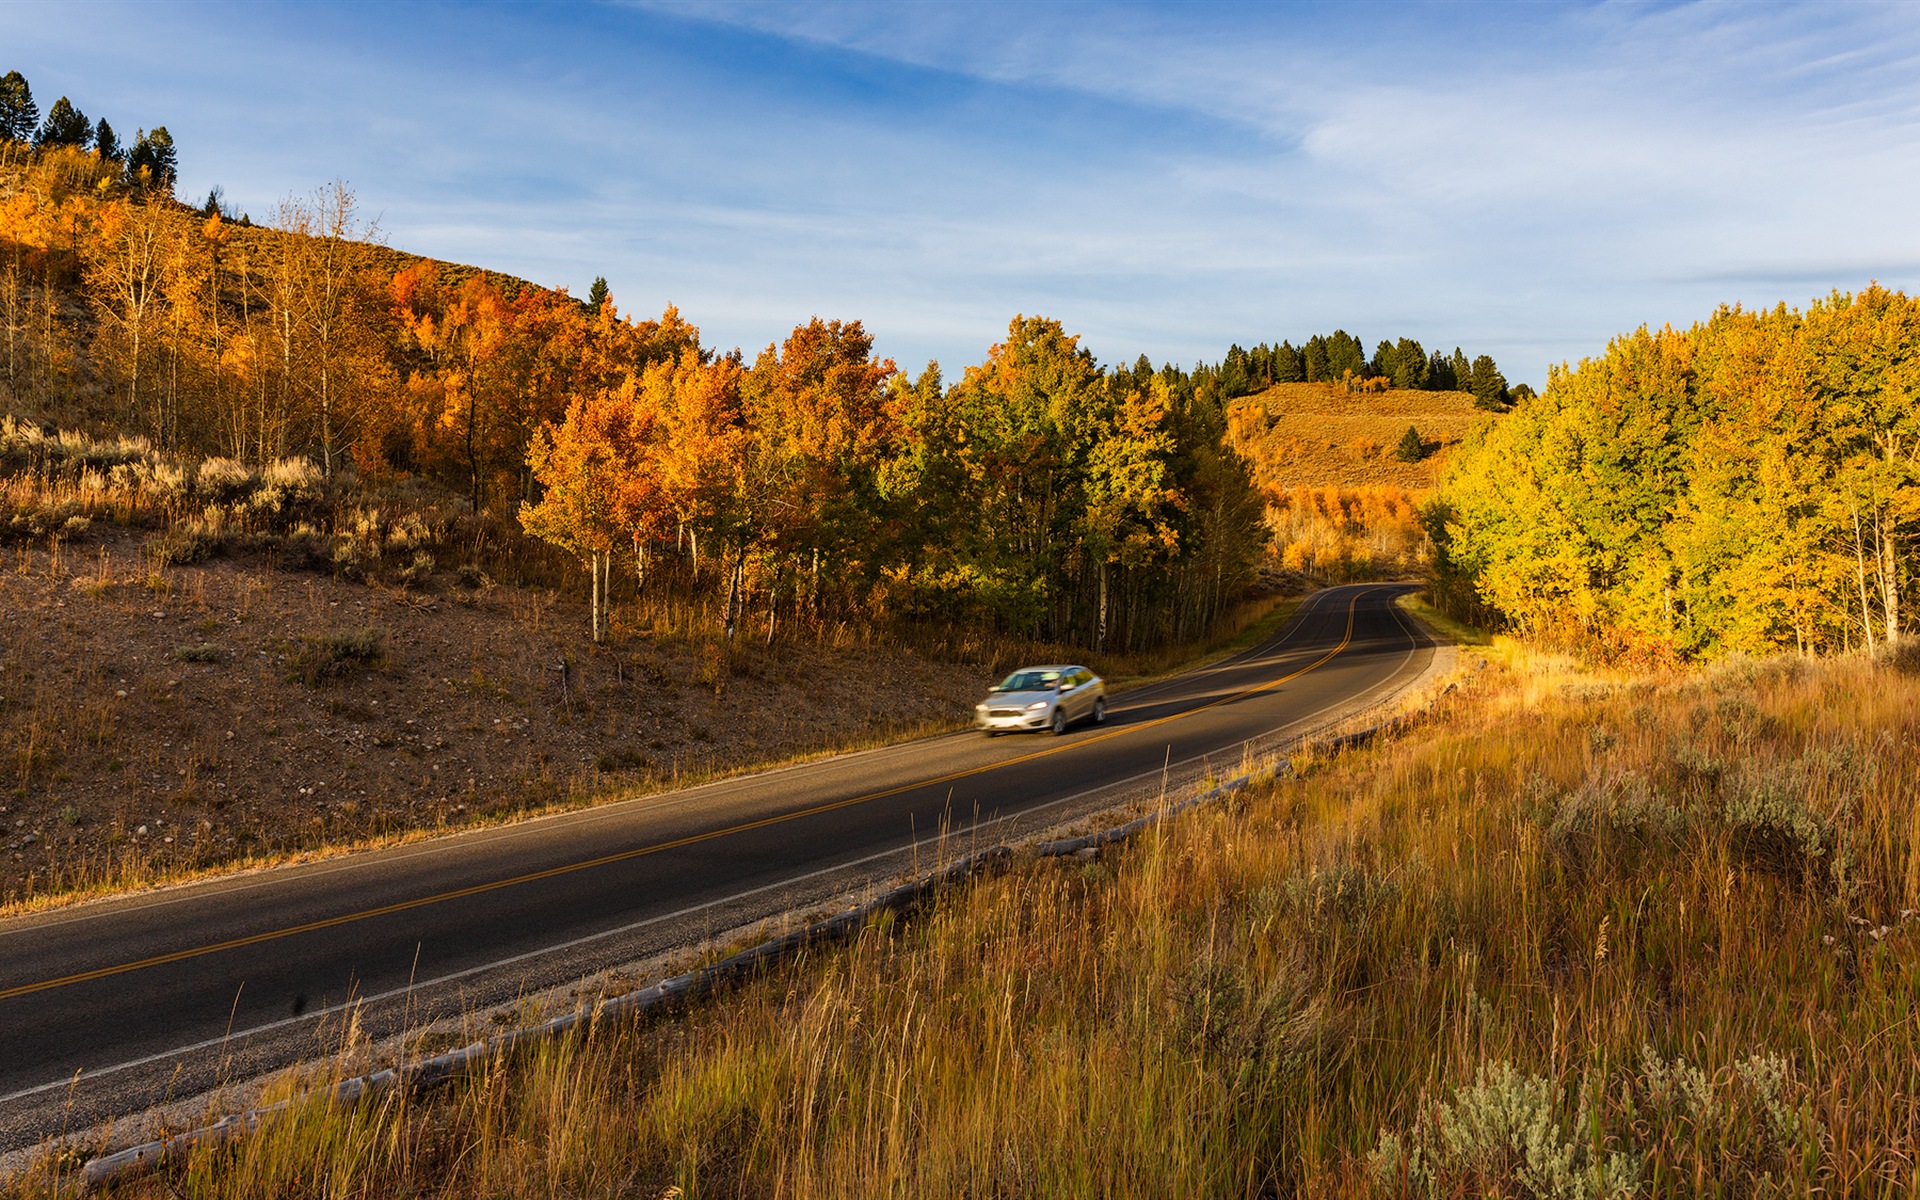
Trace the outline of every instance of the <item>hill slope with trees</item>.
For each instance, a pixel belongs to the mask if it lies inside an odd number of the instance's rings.
[[[1536,634],[1630,646],[1654,657],[1870,648],[1904,633],[1914,584],[1909,560],[1920,515],[1920,301],[1875,285],[1855,295],[1835,294],[1800,311],[1781,306],[1763,312],[1726,307],[1685,331],[1642,329],[1614,340],[1602,356],[1553,371],[1548,390],[1498,423],[1476,428],[1448,465],[1431,523],[1452,600]]]

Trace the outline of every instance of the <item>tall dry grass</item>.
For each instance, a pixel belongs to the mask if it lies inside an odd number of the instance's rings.
[[[1583,673],[1566,660],[1519,653],[1481,672],[1425,725],[1380,747],[1297,763],[1301,775],[1096,861],[1033,861],[950,897],[914,921],[878,921],[859,938],[678,1017],[636,1026],[610,1022],[497,1063],[438,1095],[335,1111],[319,1108],[126,1190],[150,1196],[842,1196],[1497,1195],[1912,1195],[1920,1140],[1920,926],[1919,679],[1858,660],[1735,662],[1704,674],[1643,678]]]

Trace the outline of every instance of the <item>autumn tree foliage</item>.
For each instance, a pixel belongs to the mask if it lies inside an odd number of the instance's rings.
[[[1632,646],[1652,655],[1704,656],[1785,649],[1813,652],[1872,646],[1903,635],[1911,623],[1911,550],[1920,527],[1920,301],[1875,285],[1856,295],[1835,294],[1801,311],[1724,309],[1687,331],[1642,329],[1614,340],[1602,356],[1552,372],[1547,392],[1475,432],[1452,458],[1430,519],[1457,602],[1478,604],[1525,630]]]
[[[1405,576],[1421,574],[1429,565],[1431,549],[1422,525],[1419,503],[1414,493],[1391,485],[1351,488],[1331,486],[1314,488],[1271,488],[1268,493],[1266,518],[1275,557],[1282,567],[1343,583],[1377,577],[1384,573]]]
[[[536,435],[532,459],[543,498],[523,509],[526,527],[576,553],[596,581],[610,571],[611,555],[629,559],[637,587],[668,587],[705,574],[718,591],[729,636],[750,621],[772,638],[783,621],[817,621],[829,615],[956,622],[1090,644],[1146,645],[1205,631],[1246,581],[1264,539],[1246,465],[1219,444],[1220,416],[1204,417],[1193,395],[1157,375],[1104,371],[1055,320],[1018,317],[1003,341],[951,388],[931,369],[912,382],[874,353],[861,323],[813,319],[745,365],[737,357],[706,358],[692,346],[570,410]]]
[[[233,220],[217,199],[193,209],[153,186],[150,132],[124,162],[71,144],[27,148],[0,193],[0,409],[49,424],[146,436],[162,451],[259,465],[302,457],[337,488],[419,479],[494,540],[530,536],[580,563],[596,638],[648,603],[710,622],[715,633],[777,637],[783,628],[918,621],[1125,649],[1196,636],[1212,629],[1249,579],[1266,535],[1246,462],[1225,445],[1220,389],[1205,372],[1100,365],[1056,320],[1019,316],[981,362],[949,384],[935,369],[905,378],[859,321],[811,318],[753,356],[714,353],[674,307],[648,319],[624,313],[602,281],[584,303],[559,290],[386,250],[343,182],[284,200],[262,224]]]

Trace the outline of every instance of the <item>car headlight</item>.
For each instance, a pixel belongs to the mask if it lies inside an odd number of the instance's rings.
[[[1050,702],[1046,701],[1038,701],[1027,706],[1027,711],[1036,711],[1044,709],[1048,707]]]

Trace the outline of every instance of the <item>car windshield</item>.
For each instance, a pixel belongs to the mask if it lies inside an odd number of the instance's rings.
[[[1017,671],[1007,677],[993,690],[1005,692],[1044,690],[1053,687],[1060,677],[1060,671]]]

